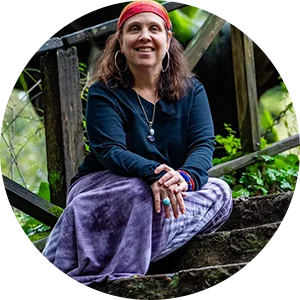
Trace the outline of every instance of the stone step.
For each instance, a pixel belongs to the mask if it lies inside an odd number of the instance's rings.
[[[286,213],[292,198],[294,192],[286,192],[288,193],[273,194],[242,199],[234,199],[234,207],[231,215],[227,221],[218,231],[227,231],[235,229],[257,226],[269,223],[281,222],[283,219]]]
[[[151,264],[149,269],[148,274],[161,274],[177,272],[184,269],[197,268],[220,265],[243,263],[251,261],[265,246],[271,238],[279,226],[280,222],[253,227],[219,232],[203,235],[197,235],[190,240],[187,244],[168,256],[158,261]]]
[[[112,295],[126,298],[137,299],[165,299],[179,297],[189,295],[209,288],[225,280],[237,272],[247,264],[245,262],[240,264],[235,264],[218,266],[201,268],[196,268],[185,270],[170,274],[154,275],[150,275],[127,279],[120,279],[106,284],[102,283],[92,286],[91,287],[99,291]]]
[[[263,196],[247,198],[243,200],[239,199],[234,199],[234,206],[233,211],[227,222],[217,231],[228,231],[241,228],[250,227],[261,225],[268,223],[281,222],[288,208],[293,195],[293,192],[288,193],[274,194]],[[41,252],[45,246],[47,238],[34,242],[34,244]]]

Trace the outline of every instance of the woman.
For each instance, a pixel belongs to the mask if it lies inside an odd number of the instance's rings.
[[[85,159],[73,180],[68,195],[67,206],[51,234],[43,254],[58,268],[76,280],[87,285],[107,279],[111,280],[138,275],[146,275],[150,262],[158,260],[179,248],[198,233],[213,232],[226,221],[232,209],[231,191],[226,183],[219,179],[208,178],[207,172],[211,166],[214,141],[213,125],[207,98],[202,84],[194,78],[189,71],[180,45],[171,34],[171,21],[164,7],[153,1],[134,1],[123,9],[119,19],[117,32],[108,41],[102,57],[95,67],[92,85],[89,90],[87,109],[87,129],[91,152]]]

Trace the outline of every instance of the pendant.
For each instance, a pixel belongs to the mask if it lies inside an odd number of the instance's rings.
[[[154,142],[155,140],[154,136],[152,135],[148,135],[148,137],[147,137],[150,142]]]
[[[149,131],[149,134],[153,136],[155,133],[154,129],[151,128]]]

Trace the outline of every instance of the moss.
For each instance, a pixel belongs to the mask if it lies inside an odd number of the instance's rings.
[[[49,176],[49,183],[52,190],[55,191],[59,189],[59,187],[61,187],[63,183],[63,179],[62,175],[58,172],[51,172]]]
[[[58,218],[59,218],[63,211],[63,209],[58,206],[54,205],[52,205],[49,203],[47,208],[49,212],[51,212],[53,214]]]
[[[178,286],[179,282],[179,275],[177,274],[176,273],[173,277],[171,282],[170,283],[170,287],[175,288]]]
[[[51,231],[45,231],[47,232],[43,232],[31,235],[32,236],[28,236],[28,237],[32,243],[33,242],[34,242],[44,238],[48,236],[49,236],[50,232]]]

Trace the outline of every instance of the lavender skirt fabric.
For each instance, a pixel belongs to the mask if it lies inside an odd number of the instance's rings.
[[[78,180],[71,189],[68,195],[66,208],[49,236],[43,255],[59,269],[74,279],[86,285],[96,282],[100,282],[106,279],[111,280],[139,275],[145,275],[151,261],[159,260],[177,249],[187,242],[197,233],[209,233],[218,229],[228,218],[232,209],[232,200],[230,187],[223,181],[215,178],[210,178],[200,191],[191,192],[184,198],[186,213],[177,219],[173,218],[165,219],[163,211],[159,214],[154,211],[152,190],[142,179],[117,176],[109,171],[103,171],[87,175]]]

